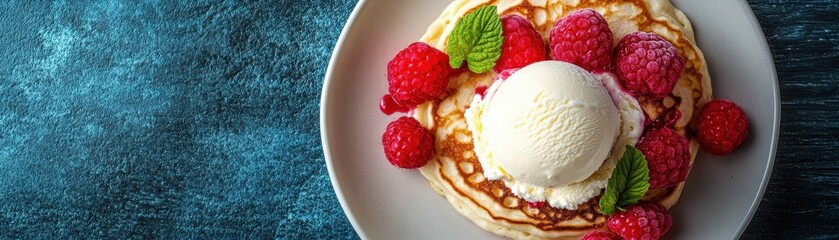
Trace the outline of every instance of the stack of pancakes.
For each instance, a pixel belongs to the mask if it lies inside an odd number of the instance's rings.
[[[451,79],[445,99],[419,105],[413,116],[435,134],[436,156],[421,171],[433,188],[450,202],[456,210],[486,230],[500,235],[517,239],[574,239],[591,230],[606,229],[606,216],[597,212],[599,196],[592,199],[573,210],[553,208],[546,204],[537,208],[532,208],[522,199],[512,194],[501,180],[487,180],[473,150],[473,142],[464,117],[464,111],[472,101],[477,86],[490,86],[495,76],[495,72],[476,74],[467,72]],[[685,68],[670,96],[656,102],[638,99],[649,121],[653,122],[679,111],[681,116],[673,128],[690,139],[691,165],[696,155],[698,144],[688,126],[693,116],[701,106],[710,100],[711,94],[710,80],[704,57],[696,45],[692,27],[685,15],[666,0],[631,1],[545,0],[457,0],[450,4],[441,15],[429,28],[421,40],[438,49],[444,50],[449,35],[458,19],[483,5],[496,5],[500,15],[515,14],[528,18],[547,44],[550,31],[555,22],[573,10],[587,8],[595,10],[605,17],[614,35],[614,45],[626,34],[636,31],[654,32],[671,42],[686,60]],[[643,199],[650,201],[656,201],[669,208],[676,204],[683,187],[681,183],[674,187],[650,190]]]

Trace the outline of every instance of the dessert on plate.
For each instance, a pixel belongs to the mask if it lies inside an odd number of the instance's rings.
[[[686,16],[666,0],[629,1],[485,0],[453,1],[419,40],[397,53],[387,66],[388,92],[382,99],[380,107],[384,113],[409,112],[388,125],[381,140],[388,162],[400,168],[418,168],[433,188],[453,205],[454,209],[484,229],[502,236],[518,239],[655,239],[665,235],[673,223],[667,209],[676,204],[700,145],[711,154],[726,154],[737,148],[748,135],[748,121],[740,108],[728,100],[711,100],[710,78],[704,58],[694,39],[693,30]]]

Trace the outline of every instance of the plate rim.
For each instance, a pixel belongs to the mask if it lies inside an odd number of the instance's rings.
[[[337,178],[332,160],[331,150],[328,142],[327,105],[335,69],[336,61],[343,52],[343,46],[350,31],[354,28],[359,14],[367,4],[368,0],[359,0],[347,20],[335,44],[325,74],[321,91],[319,127],[323,153],[331,184],[344,213],[354,229],[361,239],[368,239],[366,232],[361,227],[355,215],[346,200],[341,186]],[[763,53],[768,56],[770,60],[768,66],[772,84],[773,105],[772,140],[769,148],[770,152],[759,190],[752,202],[747,215],[743,218],[739,227],[732,239],[738,239],[748,227],[759,207],[767,188],[776,159],[777,147],[779,141],[781,109],[779,82],[775,65],[774,57],[768,44],[767,37],[751,6],[744,0],[737,1],[745,12],[744,15],[752,20],[749,24],[760,36],[756,39]]]
[[[765,33],[753,10],[746,0],[738,1],[744,11],[746,11],[745,15],[751,18],[750,26],[760,34],[758,43],[763,53],[769,57],[770,61],[768,66],[770,71],[770,76],[773,83],[772,87],[773,91],[773,102],[774,106],[773,113],[774,118],[773,121],[772,144],[769,146],[770,152],[768,159],[768,164],[764,170],[764,174],[760,188],[752,203],[747,215],[742,221],[738,230],[732,239],[738,239],[745,232],[758,209],[767,188],[776,159],[777,147],[779,141],[781,109],[779,82],[775,65],[774,57],[768,44],[768,41]]]
[[[350,30],[354,28],[356,20],[360,12],[367,2],[366,0],[359,0],[353,10],[350,14],[338,38],[334,47],[324,77],[321,92],[320,106],[319,107],[320,112],[319,125],[322,148],[331,184],[338,200],[345,215],[348,219],[354,230],[361,239],[368,239],[367,235],[361,227],[359,223],[347,202],[344,196],[342,188],[336,176],[332,159],[330,147],[328,142],[327,117],[327,103],[329,99],[329,92],[335,69],[336,60],[343,52],[343,45]]]

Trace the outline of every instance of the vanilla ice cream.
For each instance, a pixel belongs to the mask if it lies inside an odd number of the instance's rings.
[[[498,150],[493,152],[496,162],[509,174],[516,179],[539,186],[565,185],[583,180],[599,168],[608,155],[617,136],[620,125],[620,116],[608,93],[600,82],[589,72],[575,65],[557,61],[544,61],[524,67],[512,75],[498,87],[482,120],[488,148]]]
[[[517,71],[505,80],[495,81],[488,89],[485,97],[475,96],[471,105],[464,114],[469,128],[473,135],[475,152],[484,170],[484,176],[491,180],[502,179],[513,193],[529,201],[547,201],[554,207],[572,209],[599,193],[604,188],[616,161],[625,145],[635,143],[642,127],[643,113],[635,100],[610,84],[615,80],[607,75],[597,77],[576,65],[557,61],[544,61],[529,65]]]

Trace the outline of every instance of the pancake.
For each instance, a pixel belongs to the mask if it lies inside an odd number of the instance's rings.
[[[591,199],[573,210],[560,209],[547,206],[532,208],[522,199],[512,194],[501,180],[487,180],[473,150],[472,134],[467,128],[464,112],[472,101],[477,86],[489,86],[497,74],[492,71],[481,74],[467,72],[451,79],[444,98],[418,106],[412,115],[433,132],[435,138],[436,156],[420,170],[433,188],[453,205],[457,211],[484,229],[502,236],[518,239],[575,239],[586,232],[597,229],[606,229],[606,216],[597,212],[599,196]],[[695,42],[693,30],[686,16],[666,0],[629,1],[533,0],[459,0],[451,3],[431,26],[420,40],[438,49],[445,50],[446,41],[457,20],[466,14],[486,4],[496,5],[500,14],[516,14],[528,18],[547,44],[550,30],[556,21],[566,14],[576,9],[589,8],[601,13],[609,23],[614,36],[614,45],[625,35],[634,31],[655,32],[672,43],[686,60],[685,68],[671,94],[662,100],[654,101],[638,98],[640,104],[650,122],[663,121],[664,117],[680,113],[682,117],[674,123],[674,128],[690,140],[691,165],[698,149],[698,144],[689,127],[692,117],[711,97],[710,79],[704,57]],[[676,204],[685,183],[681,183],[674,187],[650,190],[644,200],[658,202],[668,208]]]

